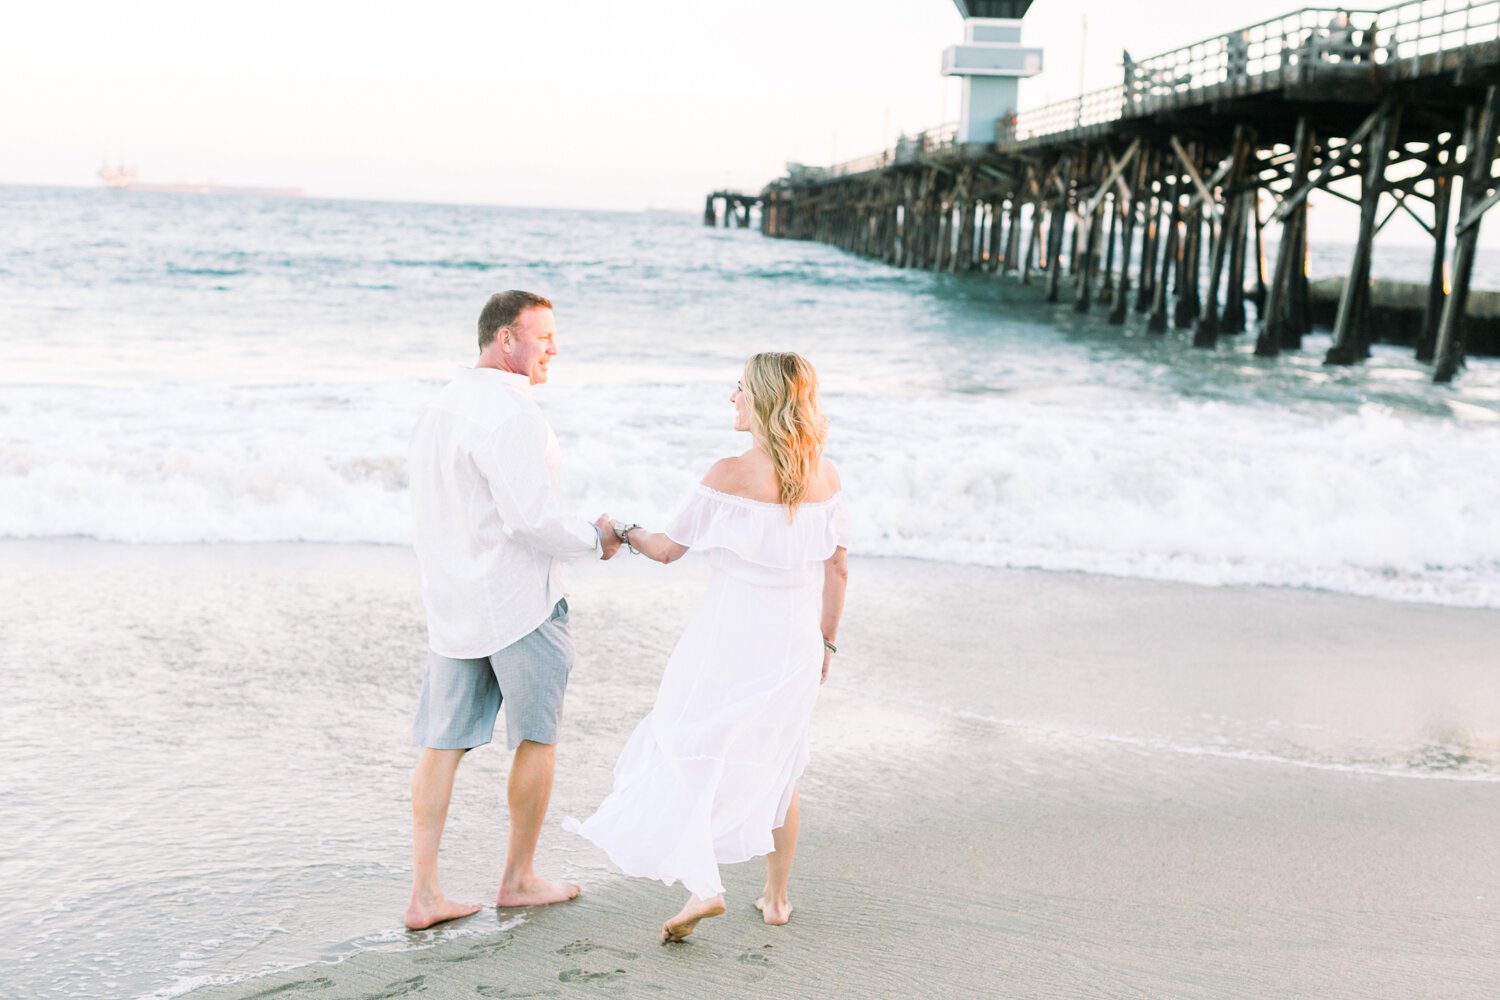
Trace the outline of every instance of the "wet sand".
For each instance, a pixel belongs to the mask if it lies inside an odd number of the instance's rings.
[[[729,873],[730,910],[680,946],[655,943],[657,927],[680,903],[678,892],[635,881],[592,890],[572,904],[526,913],[488,911],[473,919],[496,932],[404,954],[362,954],[338,965],[308,967],[194,997],[604,996],[717,997],[1487,997],[1500,973],[1493,831],[1500,799],[1490,787],[1472,798],[1454,784],[1373,785],[1331,775],[1286,775],[1255,796],[1216,793],[1215,786],[1237,781],[1225,762],[1208,760],[1174,782],[1114,798],[1056,788],[1052,803],[1006,799],[955,782],[986,779],[984,767],[959,771],[916,767],[899,782],[908,793],[892,800],[877,792],[858,817],[843,814],[822,782],[808,782],[792,924],[766,929],[749,903],[759,886],[754,864]],[[943,795],[910,794],[923,785],[947,789]]]
[[[348,927],[395,928],[406,891],[399,717],[363,752],[357,715],[344,728],[343,753],[380,755],[390,786],[368,789],[364,843],[331,849],[379,859],[379,870],[341,895],[293,872],[284,912],[321,914],[295,930],[343,958],[193,991],[192,997],[973,997],[1486,997],[1500,980],[1500,653],[1500,613],[1395,604],[1306,591],[1196,587],[1064,574],[1003,571],[889,560],[856,560],[840,653],[816,714],[789,926],[766,928],[752,907],[763,874],[759,862],[725,869],[728,911],[680,946],[657,943],[659,924],[681,904],[682,890],[614,876],[603,857],[557,828],[563,814],[582,815],[607,789],[613,752],[649,704],[661,663],[704,575],[693,559],[668,569],[630,560],[575,573],[573,607],[580,659],[572,680],[556,792],[539,865],[586,884],[579,901],[547,909],[481,912],[444,936],[387,934],[360,948],[333,947]],[[384,678],[366,706],[375,720],[413,699],[421,633],[406,616],[414,606],[409,553],[376,547],[282,546],[156,549],[72,543],[8,544],[5,595],[29,629],[97,590],[123,596],[128,581],[154,581],[130,614],[94,616],[94,640],[138,629],[166,639],[186,600],[234,608],[221,627],[245,629],[236,648],[272,664],[302,651],[296,673],[371,672]],[[503,837],[504,754],[492,746],[464,764],[444,864],[449,894],[480,901],[491,894]],[[311,790],[298,807],[315,811],[335,775],[265,759],[256,774]],[[211,617],[188,619],[212,652]],[[272,833],[255,834],[249,852],[272,850]],[[7,657],[40,647],[24,633]],[[248,728],[234,753],[257,749]],[[260,808],[227,821],[253,825]]]

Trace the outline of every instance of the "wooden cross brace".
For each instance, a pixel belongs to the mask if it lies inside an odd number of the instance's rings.
[[[1086,211],[1082,214],[1092,216],[1112,186],[1118,185],[1123,196],[1127,199],[1131,197],[1131,192],[1122,177],[1123,172],[1140,150],[1141,141],[1138,137],[1130,145],[1122,157],[1118,161],[1106,150],[1110,165],[1110,169],[1089,202]]]
[[[1383,218],[1376,224],[1374,232],[1378,234],[1397,212],[1403,210],[1420,226],[1430,235],[1435,235],[1434,227],[1425,221],[1407,202],[1409,192],[1401,189],[1391,188],[1385,191],[1394,197],[1394,202]]]
[[[1317,188],[1332,180],[1328,175],[1347,157],[1357,144],[1361,144],[1381,121],[1393,111],[1395,105],[1391,99],[1387,99],[1370,114],[1342,146],[1326,158],[1317,173],[1312,175],[1298,188],[1288,192],[1271,218],[1277,222],[1282,222]]]
[[[1490,176],[1487,188],[1493,188],[1484,199],[1471,207],[1455,226],[1455,236],[1460,236],[1478,223],[1485,212],[1496,204],[1500,202],[1500,188],[1495,188],[1496,179]]]
[[[1215,223],[1222,221],[1222,210],[1213,197],[1211,189],[1221,183],[1232,168],[1234,161],[1233,157],[1222,161],[1206,183],[1176,136],[1171,136],[1169,141],[1174,151],[1188,173],[1196,189],[1196,193],[1189,201],[1184,213],[1191,213],[1200,202],[1207,204]]]

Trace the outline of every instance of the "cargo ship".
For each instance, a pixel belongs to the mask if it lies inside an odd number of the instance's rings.
[[[104,166],[97,173],[105,187],[137,191],[218,195],[236,195],[281,198],[303,198],[303,189],[293,187],[265,187],[182,182],[176,183],[150,183],[137,181],[137,169],[122,164],[114,167]]]

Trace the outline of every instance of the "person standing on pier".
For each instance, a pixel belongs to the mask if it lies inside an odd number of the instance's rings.
[[[499,709],[505,708],[508,746],[514,753],[508,791],[511,830],[496,902],[500,907],[546,904],[575,898],[580,887],[540,878],[533,869],[533,856],[550,797],[554,767],[554,745],[573,654],[560,566],[564,560],[613,556],[621,544],[613,532],[561,511],[558,442],[531,396],[531,386],[547,382],[549,364],[558,352],[551,301],[533,293],[514,290],[492,295],[479,317],[480,356],[440,392],[419,421],[410,452],[410,487],[415,518],[414,543],[420,567],[430,653],[412,731],[412,742],[424,747],[411,781],[413,821],[413,886],[404,922],[412,930],[475,913],[480,905],[447,900],[438,881],[438,852],[457,768],[467,751],[490,742]]]
[[[1249,56],[1248,31],[1242,30],[1226,36],[1227,62],[1228,79],[1230,83],[1235,83],[1248,74]]]

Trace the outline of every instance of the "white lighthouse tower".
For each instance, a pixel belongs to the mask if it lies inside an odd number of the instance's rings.
[[[957,141],[964,144],[994,145],[997,122],[1016,114],[1019,78],[1038,75],[1042,68],[1041,49],[1021,46],[1021,20],[1033,0],[953,0],[964,20],[964,43],[947,48],[943,53],[942,74],[963,78],[962,101]]]

